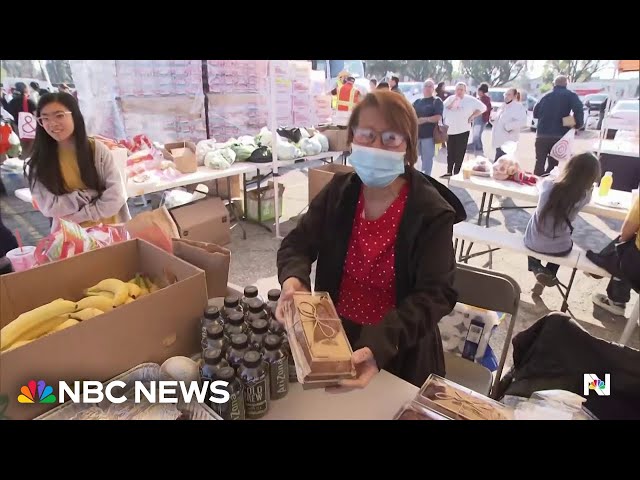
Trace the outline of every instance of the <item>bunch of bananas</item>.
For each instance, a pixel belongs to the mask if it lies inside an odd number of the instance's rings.
[[[0,352],[6,352],[24,345],[36,339],[75,325],[118,307],[132,302],[136,299],[160,289],[147,277],[138,274],[128,282],[113,278],[105,279],[84,291],[86,297],[76,302],[60,299],[55,300],[47,304],[24,313],[0,330]]]

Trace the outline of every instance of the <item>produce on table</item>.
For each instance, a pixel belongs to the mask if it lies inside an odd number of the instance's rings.
[[[145,295],[156,291],[160,288],[146,276],[139,274],[128,282],[113,278],[106,279],[85,291],[88,296],[76,302],[62,299],[58,299],[22,314],[0,330],[0,349],[2,353],[18,348],[46,335],[63,330],[100,315],[122,305],[128,304]]]

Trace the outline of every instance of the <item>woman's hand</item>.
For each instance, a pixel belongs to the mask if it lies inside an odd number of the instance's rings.
[[[287,303],[291,301],[295,292],[309,292],[308,288],[302,283],[302,281],[295,277],[290,277],[283,283],[280,297],[276,309],[276,319],[280,322],[284,324],[284,315],[283,306]]]
[[[355,388],[365,388],[379,371],[378,367],[372,352],[368,346],[355,351],[352,356],[352,360],[356,370],[356,379],[345,379],[341,380],[338,387],[331,388],[330,391],[336,391],[334,392],[349,390]]]

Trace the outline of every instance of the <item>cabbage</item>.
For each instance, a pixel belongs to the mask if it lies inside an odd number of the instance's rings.
[[[312,138],[313,139],[317,139],[319,142],[321,146],[321,152],[328,152],[329,150],[329,142],[327,138],[327,137],[320,133],[316,133]]]
[[[299,145],[304,155],[310,156],[311,155],[316,155],[321,153],[322,146],[318,140],[313,138],[304,138],[300,141]]]
[[[257,146],[253,144],[246,144],[236,143],[234,146],[230,147],[236,155],[235,160],[238,161],[246,161],[257,148]]]
[[[256,141],[259,147],[260,146],[266,146],[270,147],[272,146],[273,136],[272,134],[267,127],[263,127],[260,131],[258,135],[256,137]]]
[[[278,159],[283,160],[290,160],[304,156],[302,152],[296,145],[285,140],[278,136],[277,149],[277,153]]]
[[[240,136],[238,139],[238,143],[242,144],[243,145],[251,145],[256,146],[256,142],[253,136],[245,135],[244,136]]]
[[[223,149],[212,150],[207,153],[204,158],[204,162],[207,167],[214,169],[225,169],[230,168],[231,164],[235,161],[236,155],[234,151],[230,148],[221,148]]]
[[[214,139],[207,140],[203,140],[199,142],[196,147],[196,156],[198,165],[204,165],[205,163],[204,159],[206,154],[210,151],[215,150],[216,140]]]

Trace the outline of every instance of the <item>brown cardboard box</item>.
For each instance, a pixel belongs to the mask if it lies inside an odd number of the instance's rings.
[[[331,180],[336,173],[349,173],[354,171],[353,167],[334,163],[330,163],[317,168],[310,168],[308,172],[308,184],[309,204]]]
[[[231,243],[229,213],[222,200],[218,197],[208,197],[193,202],[170,209],[169,213],[177,225],[181,238],[220,245],[225,245]]]
[[[21,314],[58,298],[78,300],[83,297],[82,290],[106,278],[130,279],[138,272],[144,272],[156,280],[175,276],[176,282],[138,300],[59,332],[41,338],[16,349],[0,354],[0,395],[7,395],[9,403],[4,415],[14,419],[32,419],[59,404],[21,404],[16,401],[21,387],[31,380],[43,380],[54,389],[54,395],[58,396],[58,382],[84,380],[105,381],[132,367],[145,362],[163,363],[167,358],[178,355],[190,355],[199,350],[199,318],[207,304],[205,273],[200,269],[141,240],[130,240],[29,270],[0,277],[0,325],[5,326]]]
[[[347,142],[348,136],[348,130],[346,129],[328,128],[320,132],[327,137],[329,144],[329,151],[338,151],[342,152],[350,150]]]
[[[205,271],[207,286],[207,290],[209,298],[225,296],[227,293],[227,289],[230,261],[230,251],[223,247],[213,244],[173,238],[172,242],[174,255]]]
[[[236,175],[236,176],[204,182],[200,182],[207,186],[210,194],[218,196],[225,199],[229,197],[228,192],[229,190],[227,180],[228,178],[231,188],[231,199],[240,199],[243,197],[242,190],[242,175]],[[196,185],[186,187],[188,191],[193,191],[196,189]]]
[[[197,171],[196,145],[192,142],[177,142],[175,143],[167,143],[162,150],[164,158],[174,162],[177,170],[183,173],[192,173]]]

